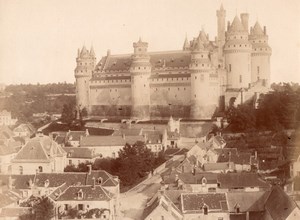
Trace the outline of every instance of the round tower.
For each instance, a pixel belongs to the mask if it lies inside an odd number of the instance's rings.
[[[132,62],[130,67],[131,81],[131,88],[132,94],[131,98],[132,102],[132,109],[131,116],[136,119],[150,119],[150,95],[149,78],[151,74],[151,68],[150,57],[147,52],[148,44],[147,42],[143,42],[140,38],[139,41],[133,44],[134,49],[134,53],[132,56]]]
[[[212,72],[212,67],[210,59],[209,51],[207,47],[208,40],[207,37],[203,31],[201,31],[196,43],[195,44],[191,53],[191,61],[190,65],[191,77],[191,108],[190,117],[196,119],[206,119],[211,117],[217,105],[218,98],[213,95],[215,93],[211,90],[215,89],[210,85],[210,75]]]
[[[252,44],[251,66],[251,82],[253,83],[258,81],[262,81],[264,86],[269,87],[270,85],[270,57],[272,52],[270,47],[268,44],[268,36],[266,32],[266,27],[264,27],[264,31],[258,22],[256,22],[253,28],[250,29],[250,34],[249,39]]]
[[[246,16],[243,13],[241,16],[243,21],[242,25],[241,21],[237,15],[230,26],[229,22],[228,25],[226,35],[226,42],[224,48],[225,60],[225,64],[227,72],[227,88],[248,88],[251,81],[251,58],[252,46],[248,39],[247,22]]]
[[[82,50],[78,49],[78,54],[76,60],[77,65],[75,69],[76,87],[76,104],[79,109],[85,108],[89,111],[89,82],[92,76],[92,73],[94,69],[96,62],[96,57],[92,46],[90,50],[91,51],[87,50],[85,46],[83,46]]]

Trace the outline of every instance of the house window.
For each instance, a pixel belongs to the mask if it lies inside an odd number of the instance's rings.
[[[84,210],[84,208],[83,204],[78,204],[78,210]]]
[[[19,174],[21,174],[22,176],[23,172],[23,167],[21,166],[19,166]]]
[[[44,167],[40,166],[39,165],[38,170],[40,173],[43,172],[43,168]]]
[[[103,180],[100,176],[97,180],[97,183],[101,185],[103,181]]]
[[[64,210],[68,210],[68,204],[64,204]]]

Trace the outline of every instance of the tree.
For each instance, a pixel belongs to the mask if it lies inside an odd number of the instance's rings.
[[[63,106],[63,110],[61,116],[61,121],[65,123],[70,124],[74,121],[76,117],[75,112],[75,106],[73,104],[69,103],[70,104],[64,104]]]
[[[28,202],[28,205],[29,203],[31,207],[30,212],[25,214],[21,216],[20,217],[21,220],[30,220],[28,219],[35,220],[51,220],[54,216],[54,206],[53,204],[48,197],[31,197]]]

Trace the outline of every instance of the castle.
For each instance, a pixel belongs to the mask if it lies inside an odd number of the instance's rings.
[[[270,83],[270,63],[271,49],[268,43],[268,38],[266,27],[262,28],[258,21],[249,31],[249,14],[245,13],[235,17],[232,22],[228,21],[226,29],[225,21],[226,13],[222,5],[217,12],[217,36],[214,40],[210,40],[208,35],[202,29],[198,36],[191,40],[185,39],[182,50],[157,52],[147,52],[148,43],[141,40],[132,44],[134,49],[133,54],[112,55],[108,49],[107,55],[96,64],[96,57],[92,47],[89,51],[84,47],[78,50],[78,55],[76,59],[77,65],[75,71],[77,106],[88,110],[91,115],[119,117],[138,119],[161,118],[172,115],[176,117],[196,119],[210,119],[216,110],[228,105],[233,97],[239,103],[243,102],[258,94],[268,90]]]

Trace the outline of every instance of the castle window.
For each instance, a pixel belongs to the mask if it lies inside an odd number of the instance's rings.
[[[170,91],[170,88],[167,89]]]
[[[140,67],[137,68],[140,69]]]
[[[242,76],[241,74],[239,79],[240,83],[242,83]]]
[[[180,88],[177,89],[180,90]]]
[[[146,67],[143,68],[146,69]]]
[[[177,95],[175,95],[175,98],[177,98]]]
[[[117,91],[117,89],[114,90]]]
[[[241,35],[241,40],[243,38]]]
[[[110,93],[112,91],[110,88]]]
[[[257,71],[258,75],[260,72],[260,68],[261,67],[257,66]]]
[[[236,45],[233,46],[236,47]]]
[[[185,90],[186,90],[185,86],[184,89]]]
[[[196,99],[196,94],[194,96]]]
[[[155,90],[158,91],[157,87]]]
[[[231,72],[231,64],[229,64],[229,72]]]
[[[21,174],[22,176],[23,172],[23,166],[19,166],[19,174]]]
[[[204,64],[202,64],[202,67],[204,67]]]
[[[144,86],[145,87],[146,87],[145,83]]]
[[[242,45],[239,46],[242,47]]]
[[[195,76],[195,79],[197,79],[197,76]]]

